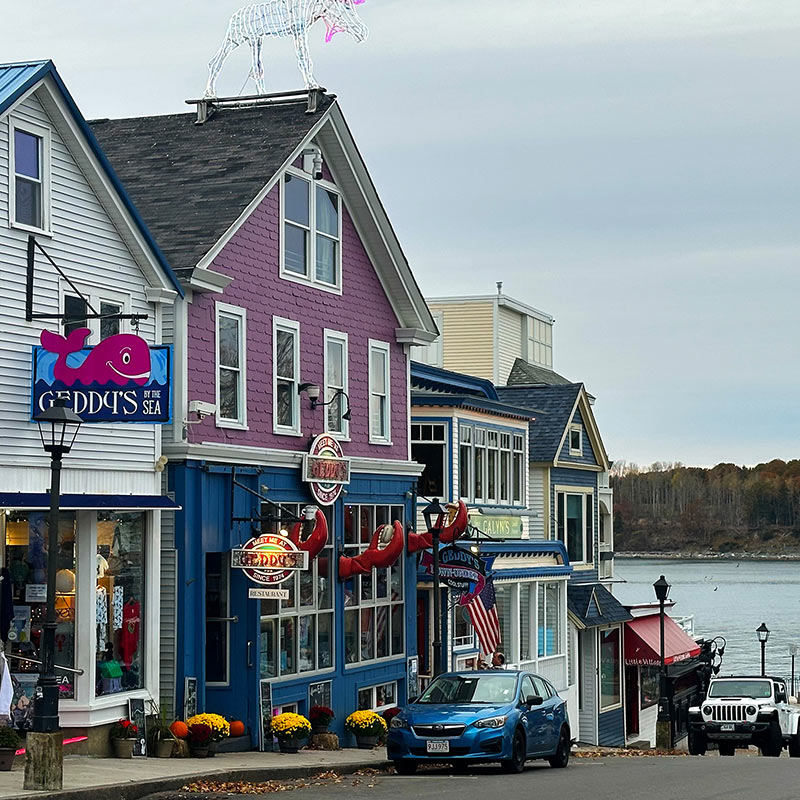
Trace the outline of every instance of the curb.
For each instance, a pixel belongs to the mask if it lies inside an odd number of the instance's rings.
[[[188,774],[173,778],[159,778],[121,784],[110,784],[57,791],[48,793],[34,792],[6,797],[2,800],[31,800],[38,797],[49,798],[53,800],[152,800],[172,798],[186,784],[198,780],[234,782],[238,781],[265,782],[271,780],[289,780],[309,777],[328,771],[346,775],[362,769],[384,769],[392,764],[388,760],[378,761],[349,762],[337,765],[257,767],[223,770],[211,773]],[[204,795],[191,794],[198,798]]]

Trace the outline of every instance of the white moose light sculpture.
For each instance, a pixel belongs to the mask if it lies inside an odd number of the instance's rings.
[[[232,15],[224,40],[218,51],[209,63],[209,74],[205,97],[215,97],[216,82],[223,65],[230,53],[245,42],[250,46],[252,61],[250,75],[255,81],[258,93],[265,93],[264,72],[261,56],[263,37],[291,37],[294,41],[299,67],[307,88],[320,88],[314,76],[308,41],[308,29],[321,19],[326,25],[325,41],[330,42],[334,35],[341,32],[348,33],[358,42],[364,41],[368,34],[368,28],[358,15],[355,6],[362,4],[365,0],[268,0],[268,2],[245,6]]]

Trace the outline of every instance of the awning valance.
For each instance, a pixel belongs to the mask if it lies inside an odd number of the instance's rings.
[[[108,510],[142,511],[147,510],[180,510],[181,507],[168,497],[160,495],[116,495],[94,494],[61,494],[59,508],[64,511],[93,509]],[[48,510],[50,506],[48,493],[0,493],[0,508],[23,511]]]
[[[626,623],[625,640],[625,663],[631,666],[660,666],[660,615],[655,614],[637,618]],[[669,665],[690,659],[699,655],[701,649],[695,641],[684,632],[682,628],[669,617],[665,615],[664,624],[664,642],[665,664]]]

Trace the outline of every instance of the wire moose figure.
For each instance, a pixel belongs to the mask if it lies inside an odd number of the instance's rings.
[[[268,37],[291,37],[294,41],[298,64],[307,88],[320,88],[314,76],[308,41],[308,32],[310,27],[322,19],[326,25],[326,42],[330,42],[335,33],[348,33],[358,42],[365,41],[369,30],[357,13],[356,6],[362,4],[365,0],[269,0],[265,2],[242,7],[232,15],[223,43],[209,63],[209,75],[204,97],[216,97],[216,81],[229,54],[245,42],[249,45],[251,52],[251,65],[250,76],[254,79],[259,95],[265,92],[262,52],[263,38]]]

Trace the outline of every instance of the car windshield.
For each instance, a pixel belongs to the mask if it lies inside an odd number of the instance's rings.
[[[753,698],[770,698],[772,693],[770,681],[762,680],[726,680],[724,681],[716,681],[711,684],[708,693],[709,697],[730,697]]]
[[[515,696],[517,676],[513,674],[493,674],[489,675],[469,674],[467,675],[448,675],[438,677],[430,684],[417,701],[418,703],[441,704],[489,704],[500,705],[513,702]]]

